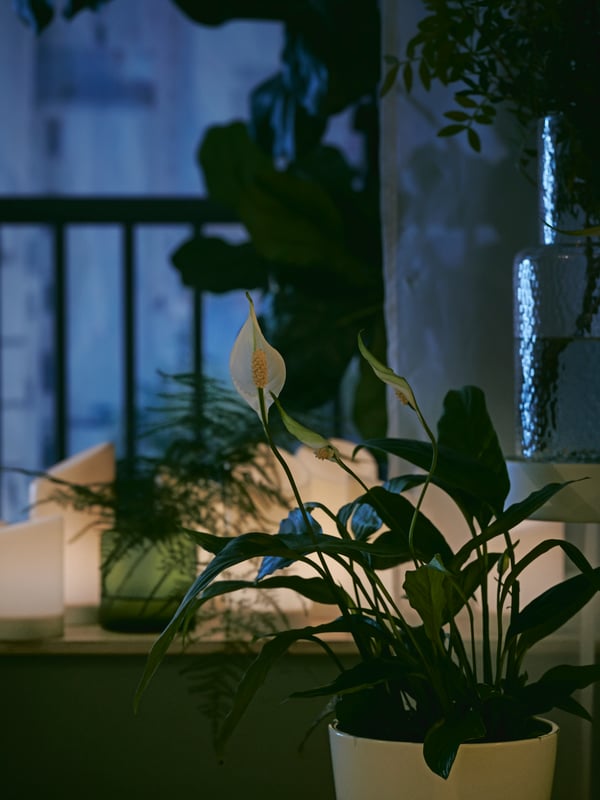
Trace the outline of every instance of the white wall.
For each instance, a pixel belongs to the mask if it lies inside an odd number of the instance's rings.
[[[484,391],[506,454],[514,453],[512,287],[512,258],[523,245],[537,242],[535,189],[518,173],[510,143],[510,125],[503,119],[499,127],[481,131],[483,146],[481,154],[473,153],[462,138],[437,138],[437,130],[447,123],[442,113],[451,109],[451,93],[435,87],[429,94],[416,85],[408,97],[400,84],[382,100],[382,187],[390,365],[409,379],[431,425],[438,420],[445,391],[468,384],[478,384]],[[422,12],[421,0],[387,0],[383,4],[383,52],[400,56]],[[399,421],[395,406],[391,416],[404,432],[413,424],[404,413]]]

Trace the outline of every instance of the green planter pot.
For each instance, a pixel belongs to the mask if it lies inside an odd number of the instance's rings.
[[[196,544],[182,535],[157,543],[145,539],[114,558],[115,533],[106,531],[102,536],[102,562],[103,566],[101,600],[99,612],[99,620],[102,627],[108,630],[124,632],[161,632],[168,623],[186,591],[196,576]]]

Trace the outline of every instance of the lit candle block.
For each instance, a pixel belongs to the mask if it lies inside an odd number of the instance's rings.
[[[0,639],[7,640],[35,639],[61,635],[63,631],[64,605],[63,596],[63,535],[62,518],[54,516],[37,519],[0,527]]]
[[[61,489],[60,485],[44,477],[33,481],[30,488],[31,519],[49,515],[59,515],[63,517],[64,540],[64,598],[66,618],[69,623],[88,623],[97,621],[101,592],[100,556],[100,539],[103,526],[99,512],[91,508],[79,510],[54,498]],[[103,443],[87,449],[57,464],[48,470],[48,474],[55,478],[79,485],[99,485],[113,481],[115,476],[115,459],[114,446],[110,443]]]

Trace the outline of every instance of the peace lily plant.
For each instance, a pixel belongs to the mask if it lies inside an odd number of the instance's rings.
[[[382,438],[360,446],[404,459],[418,469],[374,486],[366,486],[327,438],[302,426],[287,414],[278,398],[285,382],[285,361],[263,336],[250,298],[249,316],[235,343],[230,364],[234,385],[260,417],[268,442],[289,480],[297,505],[281,523],[278,533],[250,532],[227,538],[189,530],[189,535],[214,556],[190,588],[174,616],[152,648],[136,696],[136,705],[172,642],[210,598],[251,588],[265,591],[286,588],[332,608],[331,621],[268,634],[238,685],[216,743],[220,754],[247,708],[280,656],[301,639],[319,643],[338,671],[328,685],[299,689],[293,698],[324,697],[324,715],[346,733],[371,738],[422,742],[425,761],[434,772],[447,778],[460,745],[465,742],[501,741],[534,737],[550,728],[539,716],[556,708],[590,719],[574,693],[600,679],[600,665],[561,665],[550,668],[535,682],[528,679],[525,662],[529,649],[561,627],[600,590],[600,568],[593,568],[578,548],[564,540],[547,539],[522,556],[510,531],[556,494],[565,484],[551,483],[505,509],[510,484],[506,465],[480,389],[469,387],[447,393],[436,437],[426,424],[410,384],[372,356],[359,335],[358,348],[379,379],[393,388],[402,404],[419,419],[426,440]],[[319,502],[303,502],[291,470],[272,438],[269,417],[274,405],[289,432],[356,479],[358,498],[334,512]],[[543,554],[560,547],[576,568],[576,573],[521,607],[518,590],[522,574]],[[465,543],[455,552],[422,510],[424,497],[432,483],[448,495],[463,514],[467,534]],[[330,634],[347,634],[356,646],[357,661],[350,667],[341,664],[331,646]],[[261,563],[254,581],[230,580],[222,575],[233,566],[258,557]],[[385,571],[404,564],[403,604],[386,589]],[[337,535],[325,534],[312,514],[319,507],[336,523]],[[288,573],[288,567],[300,561],[312,567],[311,578]],[[331,572],[333,563],[347,573],[346,589]]]

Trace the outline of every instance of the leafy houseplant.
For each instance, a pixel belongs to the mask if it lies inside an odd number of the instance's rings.
[[[600,278],[600,163],[597,157],[597,108],[600,101],[600,6],[596,0],[502,0],[491,5],[473,0],[423,0],[424,12],[415,32],[409,36],[399,58],[391,57],[386,88],[399,77],[409,93],[417,80],[427,90],[436,84],[452,89],[453,103],[438,131],[439,136],[466,135],[473,150],[482,148],[478,130],[495,122],[500,107],[516,122],[519,162],[528,177],[538,178],[540,232],[539,243],[518,253],[514,267],[515,355],[518,452],[526,460],[561,462],[599,461],[600,452],[592,390],[583,399],[572,391],[573,384],[595,371],[598,358],[598,282]]]
[[[427,91],[435,83],[456,88],[453,96],[455,107],[444,113],[446,121],[437,134],[441,136],[466,135],[474,150],[482,148],[477,127],[495,123],[498,108],[504,108],[515,118],[522,135],[521,164],[526,165],[533,154],[538,121],[548,115],[560,115],[564,121],[564,136],[570,143],[570,197],[564,200],[586,209],[596,223],[600,222],[600,177],[596,151],[597,121],[595,113],[600,97],[598,78],[600,71],[600,8],[595,0],[535,0],[528,2],[509,0],[486,4],[473,0],[424,0],[425,14],[418,24],[417,32],[409,38],[402,58],[388,57],[390,68],[384,86],[389,87],[399,74],[407,91],[411,90],[416,77]]]
[[[232,391],[213,379],[184,374],[164,377],[167,385],[148,412],[145,433],[138,438],[138,455],[118,461],[115,479],[107,483],[84,485],[52,479],[56,488],[50,499],[78,510],[92,509],[102,529],[102,595],[100,607],[100,623],[109,629],[135,631],[160,631],[168,621],[197,572],[197,549],[193,541],[181,533],[181,525],[206,528],[221,536],[228,532],[227,508],[235,507],[247,526],[265,524],[261,509],[270,502],[283,503],[282,488],[272,459],[264,459],[261,428],[253,414]],[[246,630],[252,630],[250,615],[246,614]],[[271,602],[269,609],[277,614],[277,605]]]
[[[209,599],[251,587],[266,591],[283,587],[333,607],[331,622],[281,631],[268,636],[237,687],[228,716],[219,731],[217,743],[220,753],[275,661],[300,639],[318,642],[340,672],[328,685],[297,690],[292,697],[322,697],[330,700],[323,717],[335,718],[342,731],[369,738],[422,742],[426,762],[437,775],[448,777],[461,743],[475,741],[499,741],[536,737],[546,726],[537,716],[556,707],[587,718],[588,714],[572,696],[574,691],[600,680],[600,665],[552,667],[533,683],[526,678],[525,659],[529,649],[562,626],[600,590],[600,574],[575,546],[562,540],[546,540],[522,557],[509,532],[556,494],[564,484],[549,484],[508,508],[503,507],[510,487],[507,470],[481,391],[471,386],[448,393],[436,437],[424,420],[410,384],[372,356],[359,335],[359,350],[378,378],[390,386],[422,424],[427,440],[376,439],[362,445],[406,460],[423,470],[391,478],[379,486],[358,485],[359,497],[335,513],[316,502],[304,504],[291,473],[272,438],[268,410],[275,404],[287,429],[302,442],[313,447],[317,457],[330,459],[351,475],[353,471],[327,439],[301,425],[286,413],[278,397],[285,383],[285,361],[262,335],[251,303],[249,316],[237,339],[230,359],[233,384],[261,418],[268,443],[288,476],[298,504],[274,535],[254,531],[230,539],[189,531],[190,535],[214,557],[189,589],[176,613],[152,648],[135,698],[137,704],[173,640]],[[518,598],[521,574],[552,548],[561,548],[579,571],[521,608]],[[423,499],[432,483],[445,492],[462,511],[469,537],[456,553],[422,510]],[[406,563],[404,593],[419,621],[415,623],[386,588],[381,572]],[[328,642],[328,634],[348,634],[356,645],[357,663],[344,669]],[[251,582],[222,580],[224,570],[258,556],[262,559],[257,575]],[[311,513],[318,507],[336,521],[338,535],[325,535]],[[314,577],[287,576],[286,569],[297,562],[310,564]],[[345,590],[332,575],[331,564],[346,570],[351,586]],[[478,621],[481,626],[480,653],[475,639]],[[496,590],[487,588],[490,574],[496,578]],[[404,494],[411,489],[418,495],[414,503]]]

